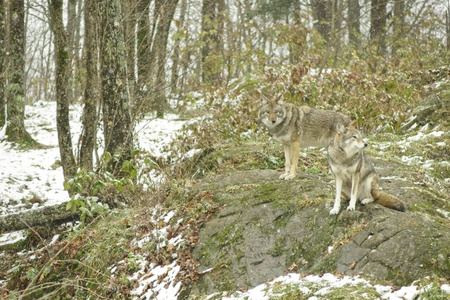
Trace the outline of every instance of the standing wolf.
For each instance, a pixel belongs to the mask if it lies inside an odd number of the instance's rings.
[[[404,205],[399,199],[394,196],[379,190],[378,176],[372,163],[368,156],[364,153],[364,149],[367,145],[363,140],[361,134],[356,128],[356,121],[347,127],[342,124],[337,124],[337,134],[331,141],[328,147],[328,159],[332,172],[334,173],[336,186],[336,195],[334,205],[330,212],[331,215],[338,214],[340,209],[341,195],[348,199],[350,198],[350,203],[346,210],[355,210],[356,201],[360,200],[362,204],[367,204],[375,201],[384,206],[400,211],[405,211]]]
[[[341,123],[346,125],[350,124],[350,119],[339,113],[323,110],[318,110],[305,106],[300,107],[280,101],[272,100],[267,100],[263,98],[262,103],[263,104],[259,111],[259,118],[269,131],[274,139],[282,143],[284,147],[285,159],[285,171],[279,178],[289,180],[295,178],[297,169],[299,150],[300,147],[327,147],[331,138],[336,134],[336,124]]]

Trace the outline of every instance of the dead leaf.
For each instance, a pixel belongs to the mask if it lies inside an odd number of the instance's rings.
[[[298,267],[298,266],[295,262],[293,263],[292,264],[288,269],[290,271],[297,271]]]

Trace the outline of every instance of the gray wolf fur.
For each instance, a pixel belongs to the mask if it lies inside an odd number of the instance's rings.
[[[355,210],[356,200],[360,200],[362,204],[367,204],[374,201],[386,207],[401,211],[405,210],[404,204],[396,197],[387,193],[380,191],[378,182],[379,178],[373,165],[369,157],[365,154],[364,149],[367,145],[363,140],[361,133],[356,128],[356,121],[348,126],[339,123],[336,128],[337,134],[330,142],[328,149],[328,162],[335,177],[336,191],[336,195],[334,205],[330,212],[331,215],[338,214],[340,209],[341,196],[351,200],[346,210],[351,211]]]
[[[262,106],[259,111],[259,119],[267,128],[275,140],[280,142],[284,145],[285,163],[285,171],[279,178],[289,180],[295,178],[297,169],[299,152],[299,147],[327,147],[331,139],[336,133],[336,125],[339,123],[347,125],[350,124],[350,119],[344,115],[336,112],[324,110],[317,110],[304,105],[300,107],[280,101],[274,100],[267,100],[263,98],[262,102]]]

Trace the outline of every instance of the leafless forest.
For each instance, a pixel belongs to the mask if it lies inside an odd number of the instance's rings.
[[[273,66],[294,66],[299,69],[298,78],[304,70],[314,69],[321,73],[324,69],[335,68],[382,74],[393,69],[413,74],[447,65],[450,45],[449,2],[442,0],[408,1],[354,1],[293,1],[287,0],[243,1],[200,1],[178,0],[144,1],[131,0],[115,1],[88,1],[74,0],[64,1],[2,0],[1,5],[1,73],[0,126],[8,122],[7,135],[10,140],[24,140],[28,144],[34,144],[23,125],[23,105],[42,99],[59,101],[58,123],[62,162],[66,176],[73,176],[77,165],[92,170],[94,142],[92,138],[97,130],[97,119],[103,124],[106,150],[112,154],[120,148],[126,158],[132,147],[132,123],[147,112],[155,111],[160,118],[168,108],[168,100],[183,100],[190,92],[220,87],[225,88],[237,79]],[[74,158],[67,115],[68,105],[80,101],[84,106],[83,124],[85,128],[79,158]]]

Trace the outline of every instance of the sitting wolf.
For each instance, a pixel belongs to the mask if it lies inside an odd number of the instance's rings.
[[[362,204],[367,204],[375,201],[384,206],[400,211],[406,210],[403,202],[394,196],[379,190],[378,176],[371,161],[363,150],[367,145],[363,140],[361,133],[356,128],[356,121],[347,127],[342,124],[336,125],[337,134],[331,141],[328,147],[328,162],[335,177],[336,189],[336,195],[334,205],[329,214],[338,214],[340,209],[341,196],[351,200],[346,210],[355,210],[356,201],[360,200]]]

